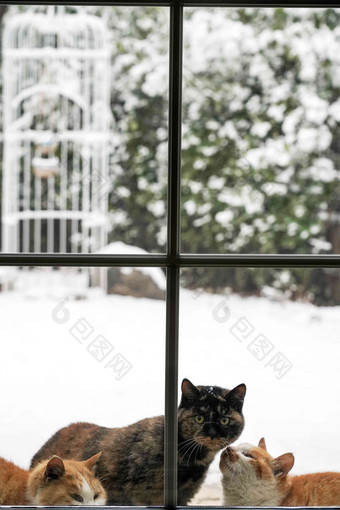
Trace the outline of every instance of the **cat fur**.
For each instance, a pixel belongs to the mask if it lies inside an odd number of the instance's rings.
[[[294,465],[294,455],[288,452],[274,459],[267,451],[265,441],[262,437],[257,447],[246,443],[233,447],[228,447],[221,453],[220,462],[220,469],[222,473],[223,504],[227,506],[307,506],[340,506],[340,473],[330,472],[307,474],[292,476],[288,474]]]
[[[131,425],[120,428],[109,428],[87,423],[75,423],[60,430],[50,438],[33,458],[31,466],[55,453],[65,458],[71,457],[80,460],[99,450],[103,453],[98,462],[97,474],[108,494],[107,505],[164,505],[164,416],[158,416],[141,420]],[[215,386],[195,386],[185,378],[182,383],[182,397],[178,412],[178,505],[186,505],[198,491],[206,475],[208,468],[218,451],[237,439],[243,430],[244,424],[242,409],[246,388],[242,383],[231,391]],[[227,413],[230,418],[230,426],[223,429],[216,422],[219,413]],[[206,423],[200,425],[195,422],[195,415],[206,412]]]
[[[63,460],[57,456],[41,462],[31,471],[25,470],[0,457],[0,505],[104,505],[106,501],[106,494],[101,484],[92,471],[99,458],[99,453],[84,462],[69,460]],[[72,494],[83,497],[82,502],[72,499]]]

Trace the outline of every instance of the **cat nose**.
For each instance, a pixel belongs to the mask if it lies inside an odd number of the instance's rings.
[[[217,432],[216,428],[212,425],[210,425],[208,431],[207,435],[212,439],[216,438],[217,434]]]
[[[225,451],[225,455],[229,460],[231,462],[235,462],[237,459],[237,454],[233,447],[228,446],[224,451],[223,454]]]

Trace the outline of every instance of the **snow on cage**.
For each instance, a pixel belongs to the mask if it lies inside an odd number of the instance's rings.
[[[63,6],[30,6],[21,12],[15,7],[10,7],[5,20],[3,36],[4,158],[3,183],[3,252],[72,253],[87,253],[96,251],[107,243],[107,217],[109,184],[108,145],[110,122],[110,49],[107,30],[102,20],[94,15],[89,15],[84,8]]]

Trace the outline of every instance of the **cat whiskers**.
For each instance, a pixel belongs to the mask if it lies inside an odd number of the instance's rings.
[[[195,461],[196,463],[197,459],[197,454],[200,453],[201,450],[203,446],[202,444],[199,444],[199,448],[196,450]]]
[[[183,450],[181,454],[183,457],[184,458],[192,449],[196,447],[197,443],[193,438],[190,443],[186,445],[184,446],[186,446]]]
[[[180,452],[180,450],[183,450],[181,454],[182,458],[179,462],[179,466],[181,464],[187,454],[190,452],[189,457],[187,463],[187,465],[189,465],[189,461],[192,454],[195,450],[200,444],[194,439],[189,439],[179,444],[182,445],[178,448],[178,452]]]
[[[246,470],[244,466],[241,463],[237,462],[233,464],[232,476],[230,482],[232,482],[235,476],[244,473]]]
[[[202,435],[200,436],[198,436],[195,438],[197,442],[199,442],[202,446],[205,445],[205,442],[207,438],[205,437],[207,436]]]
[[[200,443],[196,442],[196,443],[193,449],[192,449],[187,462],[187,468],[189,465],[190,459],[195,450],[196,450],[195,461],[197,458],[197,454],[199,450],[202,445]]]
[[[178,446],[179,450],[178,451],[184,446],[181,445],[184,445],[193,441],[195,440],[192,438],[188,438],[190,439],[187,439],[178,444]]]
[[[178,444],[178,454],[180,454],[181,450],[182,450],[181,456],[185,456],[187,452],[193,444],[195,441],[194,439],[190,438]]]

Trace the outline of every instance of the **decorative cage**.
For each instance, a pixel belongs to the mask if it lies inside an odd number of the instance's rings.
[[[108,166],[108,144],[110,125],[110,49],[107,30],[102,20],[96,16],[87,13],[84,8],[64,6],[30,6],[21,12],[18,8],[10,8],[6,18],[3,36],[4,158],[2,195],[3,203],[3,251],[10,252],[91,253],[103,247],[107,242],[108,200],[109,184]]]

